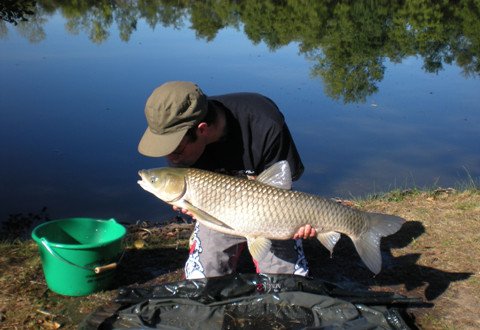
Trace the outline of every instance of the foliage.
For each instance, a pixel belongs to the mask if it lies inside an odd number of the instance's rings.
[[[16,25],[22,21],[27,21],[30,16],[34,15],[33,9],[35,6],[35,1],[33,0],[26,1],[12,0],[3,0],[0,4],[0,19],[12,24]]]
[[[135,31],[139,20],[144,20],[153,29],[157,26],[180,28],[189,22],[197,37],[209,41],[213,40],[221,29],[228,27],[241,28],[254,44],[263,42],[273,51],[294,42],[298,43],[299,51],[313,62],[312,75],[324,80],[326,92],[330,97],[348,102],[362,102],[370,95],[377,91],[377,83],[383,79],[386,61],[398,62],[409,56],[423,57],[424,69],[428,72],[436,73],[443,69],[444,64],[455,64],[461,67],[466,76],[477,76],[480,72],[480,2],[475,0],[440,1],[426,0],[406,0],[402,1],[372,0],[353,1],[273,0],[256,1],[252,0],[210,0],[206,1],[170,0],[141,1],[79,0],[69,2],[54,0],[38,0],[35,7],[36,18],[29,18],[24,13],[31,13],[32,9],[25,10],[18,1],[6,1],[0,8],[3,20],[23,27],[26,36],[32,41],[38,41],[45,37],[42,26],[47,16],[59,11],[67,21],[66,28],[72,33],[86,32],[94,43],[103,43],[109,36],[109,31],[113,24],[117,25],[121,40],[127,41]],[[0,36],[5,34],[5,23],[0,21]],[[28,1],[31,8],[35,1]]]

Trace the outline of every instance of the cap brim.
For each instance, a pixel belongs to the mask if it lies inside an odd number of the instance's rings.
[[[153,157],[162,157],[167,155],[173,152],[178,146],[188,130],[188,128],[183,129],[170,134],[163,134],[161,135],[153,133],[148,127],[139,143],[138,147],[138,151],[142,154],[146,156]]]

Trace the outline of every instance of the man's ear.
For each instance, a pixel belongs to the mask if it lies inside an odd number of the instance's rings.
[[[206,122],[202,122],[197,125],[197,135],[204,135],[208,133],[209,127],[207,123]]]

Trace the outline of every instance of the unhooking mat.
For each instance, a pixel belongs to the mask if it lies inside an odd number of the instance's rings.
[[[406,321],[402,316],[405,306],[422,302],[416,298],[408,298],[394,293],[344,290],[333,284],[319,280],[308,279],[301,276],[275,275],[237,274],[228,276],[215,278],[183,281],[145,288],[129,288],[121,289],[116,300],[117,305],[98,309],[84,320],[80,326],[82,330],[101,329],[409,329]]]

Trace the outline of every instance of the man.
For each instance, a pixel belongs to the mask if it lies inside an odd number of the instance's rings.
[[[257,93],[239,93],[207,97],[198,86],[190,82],[175,81],[166,83],[155,89],[147,101],[145,111],[148,126],[137,148],[141,154],[152,157],[166,157],[171,166],[198,168],[253,179],[268,167],[281,160],[287,160],[290,166],[293,180],[300,178],[304,168],[283,116],[272,100]],[[197,222],[195,228],[189,258],[185,267],[186,278],[191,279],[225,275],[235,271],[237,260],[246,243],[245,238],[228,235],[212,230]],[[258,272],[266,273],[307,275],[308,269],[300,238],[314,237],[317,233],[307,224],[298,230],[292,240],[274,241],[271,250],[267,256],[261,260],[254,260]],[[185,209],[181,211],[190,215]]]

